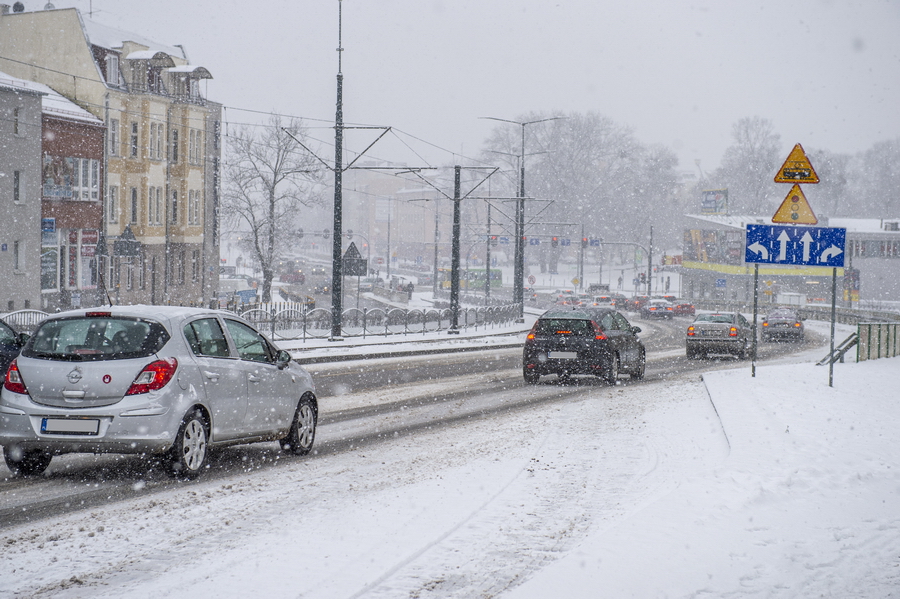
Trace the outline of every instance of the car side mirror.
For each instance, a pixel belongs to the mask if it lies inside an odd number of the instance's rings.
[[[27,333],[22,332],[17,334],[17,344],[21,347],[22,347],[27,343],[31,336]]]
[[[284,369],[288,364],[291,360],[291,356],[288,352],[284,350],[280,350],[276,357],[276,366],[280,369]]]
[[[631,330],[633,334],[637,334],[641,332],[643,330],[638,326],[633,326],[632,325]]]

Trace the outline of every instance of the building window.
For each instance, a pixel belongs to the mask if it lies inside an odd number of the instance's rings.
[[[139,259],[138,270],[138,287],[141,289],[145,289],[145,278],[146,260],[146,256],[142,253]]]
[[[177,163],[179,158],[178,151],[179,133],[177,129],[173,129],[171,133],[172,137],[171,158],[171,162]]]
[[[164,140],[165,136],[163,123],[158,125],[157,146],[156,151],[157,159],[162,160],[164,157]]]
[[[181,250],[179,254],[179,258],[177,268],[177,275],[179,284],[183,284],[185,281],[185,268],[186,254],[185,250]]]
[[[193,250],[191,256],[191,263],[192,281],[196,283],[200,280],[200,250]]]
[[[21,194],[22,179],[20,171],[13,171],[13,203],[20,203],[22,199]]]
[[[172,192],[171,217],[171,224],[178,224],[178,194],[176,190]]]
[[[118,223],[118,186],[110,186],[108,195],[107,206],[107,218],[110,223]]]
[[[136,122],[131,122],[130,149],[130,156],[135,158],[139,156],[139,136],[138,138],[139,124]]]
[[[16,239],[13,243],[13,267],[15,271],[19,271],[22,267],[21,258],[22,246],[22,242]]]
[[[15,107],[13,110],[13,134],[17,136],[21,134],[20,122],[21,112],[21,108]]]
[[[117,156],[119,152],[119,119],[110,119],[109,126],[109,152],[110,156]]]
[[[138,220],[138,192],[137,188],[133,187],[131,189],[130,223],[137,224]]]
[[[196,225],[200,224],[200,191],[189,190],[188,209],[188,225]]]
[[[119,57],[113,54],[109,54],[106,58],[106,82],[117,87],[120,82]]]
[[[132,290],[134,282],[134,273],[133,258],[129,257],[126,261],[125,266],[125,272],[126,286],[125,284],[127,290]]]

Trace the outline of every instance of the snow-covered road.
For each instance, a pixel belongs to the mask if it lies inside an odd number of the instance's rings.
[[[0,597],[187,597],[191,596],[382,597],[797,597],[826,596],[891,597],[900,586],[900,450],[896,442],[900,413],[896,406],[897,359],[836,366],[834,388],[827,387],[827,368],[812,366],[821,349],[787,363],[761,364],[754,379],[746,362],[699,377],[696,373],[632,385],[575,387],[579,392],[522,409],[495,412],[339,451],[284,462],[125,501],[0,531]],[[228,459],[255,464],[277,453],[260,446],[228,449]],[[342,401],[366,403],[367,397],[346,395]]]

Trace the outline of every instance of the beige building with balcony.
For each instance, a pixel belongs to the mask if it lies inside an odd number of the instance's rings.
[[[10,12],[8,5],[0,5],[0,69],[20,78],[41,82],[104,121],[107,129],[103,166],[104,216],[99,248],[105,285],[114,303],[207,304],[217,293],[219,256],[216,221],[219,189],[221,105],[208,101],[201,92],[202,81],[212,77],[205,68],[190,64],[182,47],[162,45],[132,33],[120,31],[84,18],[76,8]]]

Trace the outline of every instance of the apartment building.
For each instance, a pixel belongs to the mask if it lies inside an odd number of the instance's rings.
[[[103,199],[101,225],[97,235],[98,279],[116,303],[203,304],[215,297],[218,284],[218,244],[216,224],[218,200],[221,106],[204,98],[200,84],[212,76],[204,67],[190,64],[182,46],[167,46],[130,32],[121,31],[85,18],[76,8],[12,12],[7,5],[0,5],[0,69],[20,78],[41,82],[101,120],[106,130],[100,172]]]

